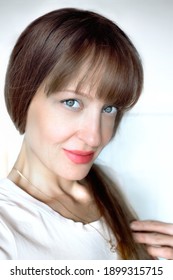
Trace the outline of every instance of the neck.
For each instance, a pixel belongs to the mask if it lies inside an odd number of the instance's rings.
[[[70,197],[65,195],[65,197],[62,196],[57,199],[53,197],[51,197],[46,194],[36,186],[31,183],[15,166],[12,173],[14,173],[20,177],[23,182],[23,186],[20,186],[22,189],[34,197],[42,201],[44,203],[46,198],[46,204],[47,204],[53,209],[63,215],[64,217],[69,218],[75,220],[73,221],[83,222],[84,224],[92,222],[100,218],[100,213],[96,205],[93,201],[85,205],[86,204],[77,203],[70,198]],[[24,186],[24,183],[28,185],[26,190]],[[68,205],[68,209],[67,207],[66,205]],[[80,213],[80,217],[79,215],[78,213]]]
[[[22,146],[22,147],[14,166],[35,186],[50,197],[58,198],[59,196],[66,195],[70,197],[75,200],[79,201],[83,200],[84,201],[89,199],[88,195],[88,191],[86,186],[81,185],[78,181],[72,180],[68,180],[53,173],[34,156],[27,148],[24,140]],[[26,182],[19,176],[14,175],[12,170],[8,176],[8,178],[13,180],[17,185],[26,187]]]
[[[82,221],[85,223],[97,220],[100,216],[94,201],[87,187],[83,185],[76,181],[69,181],[57,176],[53,174],[42,165],[32,157],[28,156],[26,148],[24,142],[14,167],[10,173],[8,177],[12,181],[26,192],[35,198],[46,204],[64,216],[72,219],[76,221]],[[66,209],[66,205],[68,205],[68,209]],[[78,216],[80,212],[80,219]]]

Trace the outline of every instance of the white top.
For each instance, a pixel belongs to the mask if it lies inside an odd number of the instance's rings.
[[[65,218],[47,205],[39,201],[18,187],[11,181],[8,179],[4,179],[0,181],[0,259],[13,259],[18,260],[35,259],[39,260],[43,259],[66,260],[66,259],[75,260],[114,259],[119,259],[118,254],[111,252],[108,243],[96,229],[98,229],[108,241],[111,238],[107,227],[103,219],[85,225],[80,222],[74,222],[73,220]]]

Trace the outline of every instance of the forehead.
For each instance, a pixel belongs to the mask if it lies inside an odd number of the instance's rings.
[[[107,67],[105,63],[103,63],[104,59],[96,61],[93,64],[93,60],[88,59],[82,63],[78,69],[75,69],[68,74],[65,74],[61,79],[59,78],[57,73],[50,75],[50,79],[49,80],[49,76],[46,82],[46,86],[48,93],[49,94],[57,92],[63,90],[71,90],[77,94],[93,98],[102,99],[109,99],[106,93],[106,88],[109,92],[110,90],[107,84],[105,88],[104,86],[105,82],[104,83],[105,75],[106,71],[107,73]],[[101,93],[104,87],[104,93],[105,94]]]
[[[89,77],[85,79],[84,80],[82,76],[77,76],[76,78],[71,80],[63,89],[66,90],[70,91],[76,94],[87,98],[94,99],[102,99],[102,97],[99,97],[98,94],[98,90],[99,84],[98,79],[94,78],[90,79]]]
[[[121,68],[118,64],[116,59],[111,56],[98,54],[95,58],[94,55],[86,57],[80,61],[73,63],[72,67],[64,62],[64,64],[59,67],[59,65],[56,66],[45,81],[47,90],[46,91],[47,95],[53,94],[58,92],[62,90],[67,90],[67,89],[75,91],[77,95],[77,93],[81,93],[85,95],[99,99],[106,103],[110,103],[120,108],[124,102],[124,96],[126,100],[128,99],[124,95],[127,87],[127,83],[125,78],[121,72]]]

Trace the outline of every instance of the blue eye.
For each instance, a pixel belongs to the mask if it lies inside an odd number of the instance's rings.
[[[103,112],[109,114],[115,114],[117,111],[116,107],[112,106],[105,106],[107,107],[103,108]]]
[[[65,106],[76,109],[80,108],[80,106],[79,101],[78,101],[74,99],[70,99],[62,101],[63,104],[65,104]]]

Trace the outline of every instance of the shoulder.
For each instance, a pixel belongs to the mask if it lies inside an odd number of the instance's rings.
[[[0,180],[0,258],[1,260],[10,259],[15,259],[17,255],[17,251],[14,237],[12,232],[10,228],[10,224],[8,212],[8,206],[10,195],[9,197],[8,190],[9,183],[8,179],[2,179],[4,180]]]
[[[16,195],[14,195],[17,191],[17,187],[13,182],[6,178],[5,179],[1,179],[0,182],[0,208],[2,205],[6,206],[4,205],[10,204],[10,200],[12,203],[13,199],[15,202],[15,199]]]
[[[8,228],[10,232],[13,232],[20,220],[20,215],[22,207],[23,203],[22,198],[18,192],[18,188],[14,183],[7,179],[2,179],[4,180],[0,180],[0,219],[2,231],[4,233]]]
[[[17,249],[14,236],[13,235],[10,229],[10,228],[4,220],[0,218],[0,260],[4,260],[15,259],[17,258]]]
[[[5,192],[6,192],[6,191],[9,187],[10,189],[13,184],[8,178],[2,178],[4,179],[0,179],[0,195]]]
[[[17,224],[21,227],[19,222],[25,222],[26,215],[29,218],[28,216],[32,216],[36,213],[39,208],[40,212],[41,207],[37,207],[37,201],[11,181],[8,179],[4,179],[0,181],[0,219],[6,221],[6,223],[9,223],[11,227]]]
[[[9,180],[6,178],[2,179],[0,179],[0,190],[4,188],[5,186],[9,184]]]

